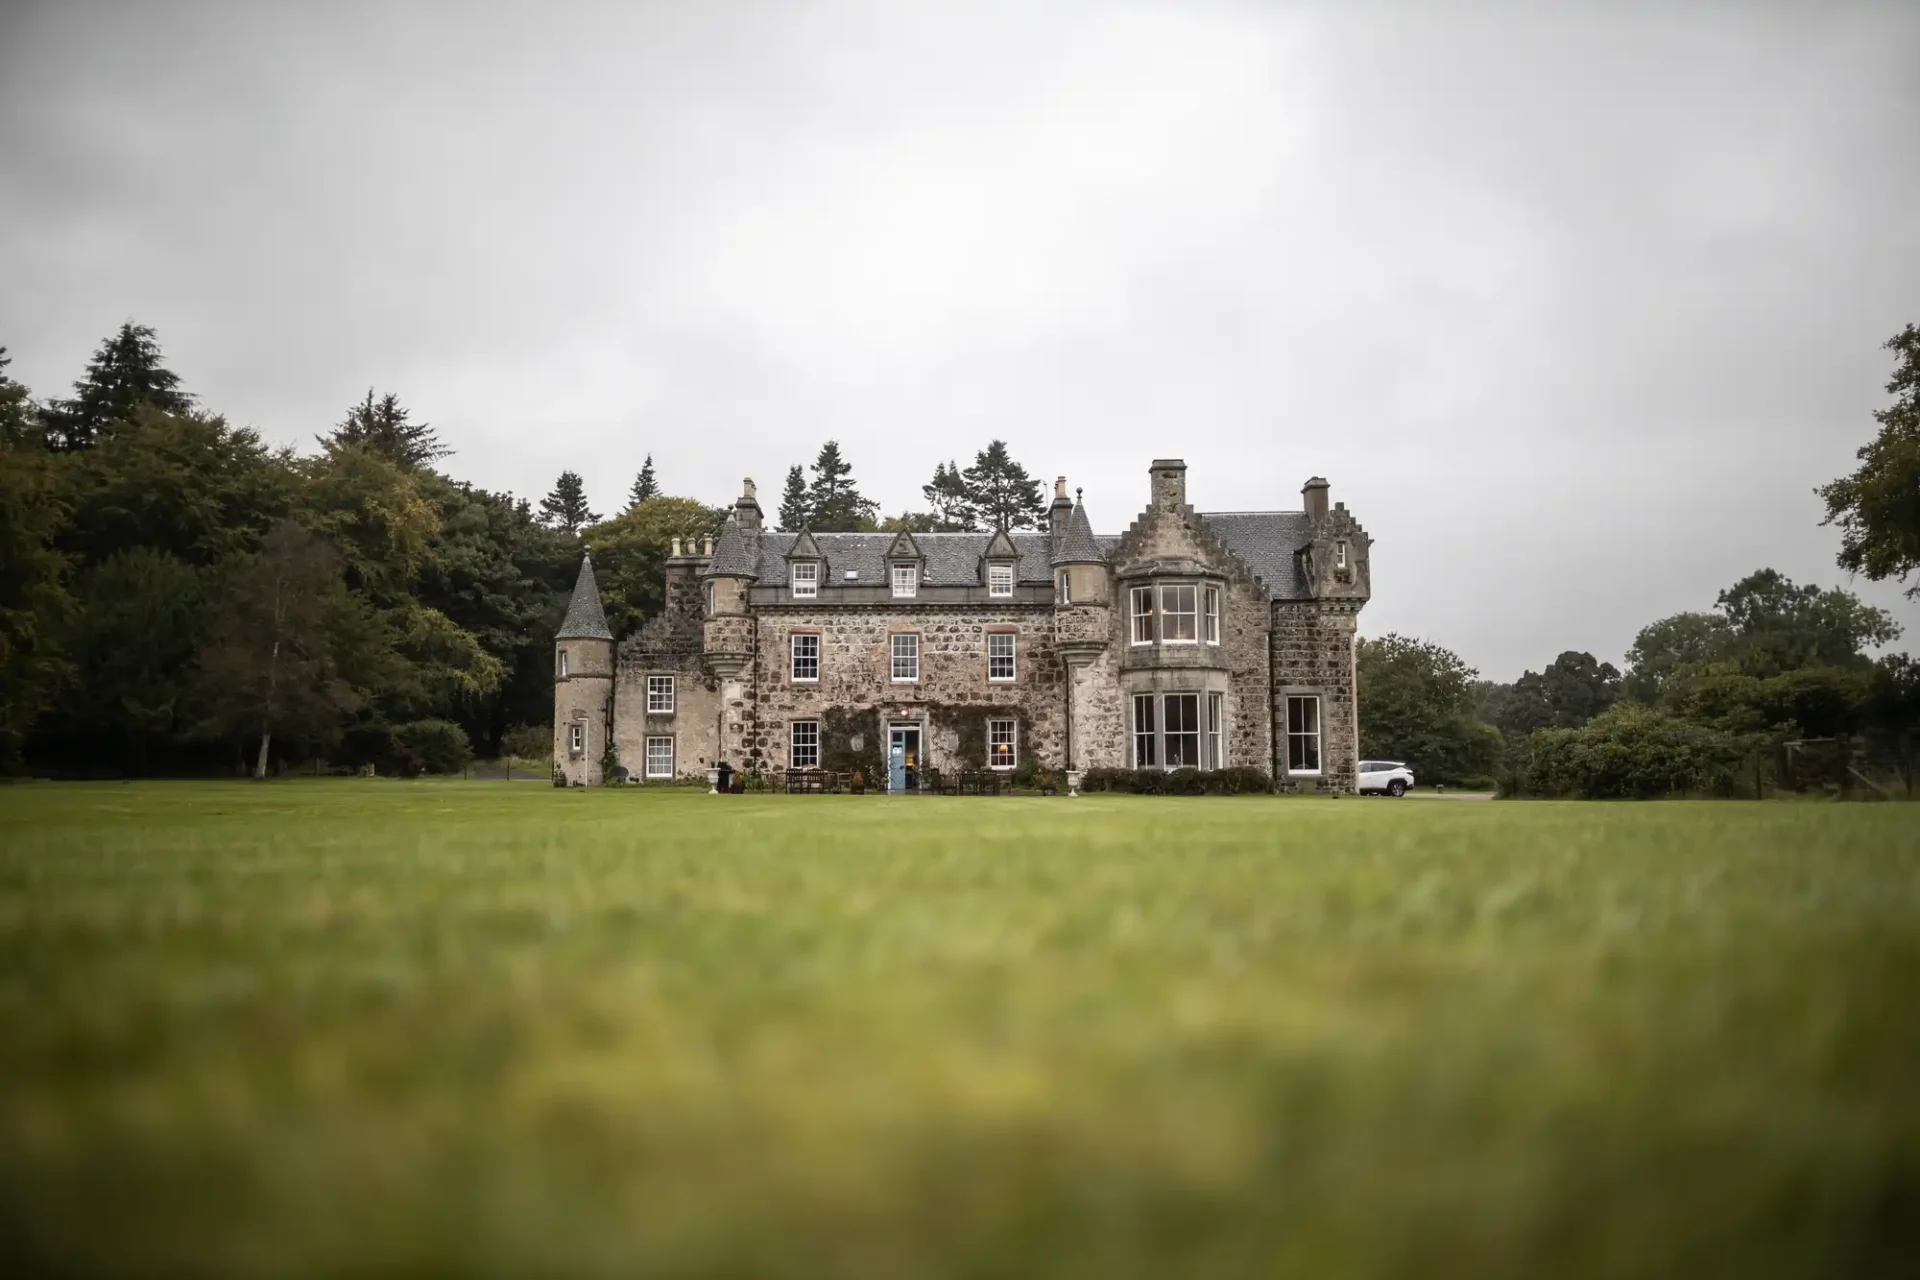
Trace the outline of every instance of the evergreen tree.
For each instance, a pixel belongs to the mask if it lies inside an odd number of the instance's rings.
[[[561,473],[552,492],[541,501],[540,508],[543,523],[571,535],[576,535],[586,526],[597,522],[601,518],[589,508],[582,479],[577,473],[567,470]]]
[[[1041,482],[1031,476],[1009,456],[1004,440],[993,440],[986,449],[978,453],[974,464],[961,473],[967,501],[977,519],[991,528],[1028,529],[1041,527],[1046,511]]]
[[[871,525],[879,505],[861,496],[852,477],[852,466],[842,458],[837,441],[829,440],[822,447],[813,466],[814,475],[808,491],[808,512],[814,532],[853,532]]]
[[[409,413],[391,392],[377,400],[370,388],[364,400],[350,408],[345,419],[320,441],[324,445],[362,447],[379,454],[404,467],[419,467],[450,455],[453,451],[440,444],[435,433],[427,424],[409,422]]]
[[[126,323],[99,347],[70,399],[51,401],[45,409],[49,445],[59,451],[88,449],[115,433],[142,405],[174,414],[190,410],[192,397],[179,390],[179,377],[163,366],[160,348],[150,327]]]
[[[648,499],[659,496],[660,490],[656,479],[652,457],[648,453],[630,491],[628,509],[630,510]]]
[[[5,371],[11,361],[5,347],[0,347],[0,449],[33,447],[43,442],[38,412],[29,395],[26,387],[8,376]]]
[[[796,464],[788,470],[778,514],[779,530],[783,532],[798,532],[809,524],[810,516],[809,495],[802,466]]]
[[[932,510],[934,530],[942,532],[965,532],[979,530],[979,516],[974,508],[965,478],[955,462],[938,463],[931,482],[923,487],[923,494]]]

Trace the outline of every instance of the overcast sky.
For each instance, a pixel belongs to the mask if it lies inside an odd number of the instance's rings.
[[[1500,679],[1577,648],[1617,661],[1637,629],[1769,564],[1802,581],[1842,582],[1812,486],[1850,469],[1892,368],[1881,342],[1920,312],[1920,5],[1602,5],[1545,16],[1517,5],[1050,4],[317,6],[28,5],[0,2],[0,339],[37,395],[63,394],[101,338],[129,318],[156,327],[171,365],[205,404],[279,442],[307,444],[368,388],[395,392],[456,449],[454,474],[537,497],[564,467],[583,472],[597,510],[614,510],[648,451],[668,491],[725,503],[748,474],[774,499],[786,468],[837,437],[864,489],[893,513],[913,503],[935,463],[1002,437],[1033,472],[1083,486],[1096,529],[1119,531],[1145,502],[1150,459],[1182,455],[1200,509],[1297,509],[1302,481],[1322,473],[1374,536],[1374,595],[1361,629],[1432,637]],[[1893,585],[1854,584],[1916,632],[1920,615]]]

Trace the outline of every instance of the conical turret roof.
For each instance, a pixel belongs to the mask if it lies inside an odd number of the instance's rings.
[[[590,558],[588,553],[583,559],[566,614],[556,635],[556,639],[613,639],[605,614]]]
[[[1107,558],[1093,535],[1083,504],[1076,502],[1068,518],[1066,528],[1052,559],[1052,564],[1093,563],[1104,562]]]

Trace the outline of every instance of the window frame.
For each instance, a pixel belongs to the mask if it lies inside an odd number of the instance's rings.
[[[1285,731],[1287,743],[1287,772],[1289,776],[1320,776],[1325,772],[1322,735],[1323,725],[1319,694],[1285,694]],[[1294,765],[1296,739],[1303,744],[1311,743],[1312,765]],[[1306,707],[1312,705],[1312,728],[1308,730],[1297,729],[1297,709]]]
[[[1060,605],[1068,605],[1072,603],[1071,592],[1071,578],[1070,569],[1062,568],[1056,572],[1056,591],[1055,604]]]
[[[1160,767],[1155,763],[1158,754],[1156,749],[1157,729],[1155,710],[1156,694],[1147,693],[1133,695],[1130,727],[1132,767],[1136,769],[1147,769]],[[1142,729],[1142,711],[1146,725]]]
[[[821,655],[821,633],[810,631],[794,631],[789,634],[789,682],[795,684],[818,684],[820,679]],[[799,672],[801,657],[799,652],[800,644],[804,639],[812,642],[811,658],[813,675],[803,677]]]
[[[1160,619],[1159,642],[1164,645],[1193,645],[1199,643],[1199,609],[1198,584],[1189,582],[1164,582],[1156,585],[1159,595],[1157,602]],[[1186,609],[1175,609],[1168,606],[1168,594],[1182,591],[1190,593],[1191,605]],[[1169,621],[1179,618],[1188,619],[1190,634],[1184,637],[1170,635]]]
[[[789,755],[788,766],[790,770],[819,769],[821,752],[820,721],[815,719],[789,721]],[[811,764],[798,763],[802,749],[811,751]],[[811,740],[802,741],[801,730],[808,730]]]
[[[987,568],[988,594],[990,598],[1011,598],[1015,593],[1016,578],[1015,565],[1010,562],[990,563]]]
[[[702,595],[704,616],[710,618],[715,616],[717,599],[716,583],[712,580],[708,580],[703,585]]]
[[[1018,767],[1019,731],[1019,720],[1014,717],[994,717],[987,720],[986,743],[986,768],[998,771],[1011,771]],[[1005,746],[1004,762],[996,761],[996,746]],[[1005,740],[997,743],[996,736],[999,726],[1005,726]]]
[[[1348,566],[1348,558],[1347,543],[1344,539],[1336,543],[1336,549],[1335,566],[1337,570],[1345,570]]]
[[[1130,643],[1134,646],[1152,645],[1157,642],[1158,635],[1156,601],[1156,588],[1151,584],[1129,588]],[[1145,610],[1141,608],[1143,597],[1146,605]]]
[[[584,721],[576,720],[569,723],[569,755],[584,755],[586,742],[586,726]]]
[[[891,632],[889,638],[890,682],[896,684],[918,683],[920,679],[920,636],[918,632]],[[911,674],[904,676],[900,674],[903,657],[911,658]],[[911,654],[903,655],[901,650],[901,641],[911,641]]]
[[[803,560],[790,563],[790,592],[792,598],[801,599],[817,598],[821,580],[821,562],[812,560]],[[802,569],[807,572],[803,581]]]
[[[646,714],[650,716],[671,716],[676,713],[677,699],[677,690],[675,678],[672,674],[649,674],[646,678]],[[658,704],[656,682],[664,682],[665,688],[664,706]]]
[[[1216,691],[1211,691],[1206,694],[1206,718],[1203,724],[1205,739],[1203,746],[1203,768],[1214,770],[1225,768],[1224,742],[1224,695]]]
[[[918,577],[918,564],[913,562],[893,562],[890,567],[890,577],[891,597],[895,599],[909,599],[917,597]]]
[[[568,651],[563,648],[558,650],[557,667],[558,678],[563,680],[569,678],[569,666]]]
[[[1222,595],[1219,586],[1207,584],[1201,587],[1201,637],[1204,643],[1213,646],[1220,645],[1222,603]]]
[[[643,752],[644,777],[649,780],[672,780],[675,776],[675,741],[673,735],[647,735],[644,741]],[[657,772],[655,768],[655,747],[660,744],[665,744],[666,750],[665,772]]]
[[[1017,683],[1017,633],[1010,630],[999,630],[986,632],[987,679],[991,683]],[[997,656],[994,651],[996,641],[1005,641],[1006,653]],[[995,674],[995,663],[1003,657],[1005,662],[1005,674]]]
[[[1162,694],[1161,733],[1165,769],[1199,768],[1203,738],[1200,722],[1201,696],[1198,692],[1176,692]],[[1182,714],[1174,714],[1177,706]]]

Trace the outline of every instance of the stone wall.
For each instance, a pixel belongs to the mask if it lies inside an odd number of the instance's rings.
[[[1065,668],[1052,642],[1051,608],[949,608],[896,606],[887,610],[765,609],[757,616],[756,659],[745,672],[739,698],[727,693],[728,750],[750,767],[784,769],[788,762],[788,722],[827,719],[830,711],[853,715],[877,711],[876,726],[896,719],[923,721],[926,763],[944,770],[985,767],[984,746],[978,759],[960,758],[961,742],[971,740],[971,722],[1005,710],[1022,723],[1018,757],[1052,768],[1063,767]],[[820,675],[815,684],[790,679],[789,636],[802,630],[820,635]],[[1016,679],[1010,683],[988,681],[986,634],[1007,629],[1015,635]],[[895,683],[891,675],[891,635],[908,632],[920,635],[919,681]]]
[[[1273,732],[1281,771],[1286,767],[1285,702],[1288,695],[1311,694],[1321,699],[1322,771],[1318,778],[1299,778],[1300,785],[1324,791],[1352,791],[1357,784],[1358,742],[1354,647],[1359,603],[1349,601],[1276,602],[1271,629]]]
[[[568,785],[599,785],[602,781],[602,762],[607,743],[607,706],[614,693],[613,642],[593,639],[564,639],[555,643],[555,676],[554,759]],[[585,724],[585,747],[577,754],[570,750],[570,726],[577,721]],[[567,676],[559,676],[560,653],[565,652]]]

